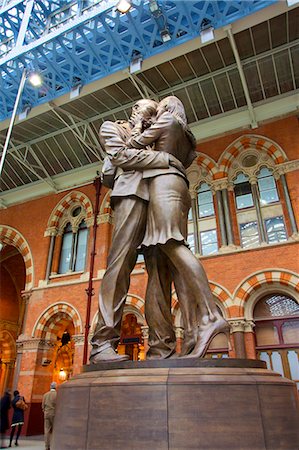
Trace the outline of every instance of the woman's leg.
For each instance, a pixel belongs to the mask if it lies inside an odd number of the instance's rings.
[[[16,426],[12,426],[11,429],[10,438],[10,442],[9,446],[11,447],[12,442],[15,431]]]
[[[201,264],[189,249],[185,246],[175,241],[168,241],[165,245],[161,245],[161,249],[168,257],[174,267],[173,273],[175,285],[179,287],[177,294],[182,311],[183,318],[185,317],[186,322],[183,327],[191,332],[194,328],[194,324],[191,320],[195,313],[198,306],[198,330],[197,341],[193,350],[191,346],[184,348],[185,355],[189,352],[190,357],[200,357],[204,356],[210,342],[214,336],[220,332],[228,332],[229,328],[228,324],[218,311],[211,292],[206,274]]]
[[[18,445],[18,440],[22,429],[22,425],[20,425],[22,424],[18,425],[18,429],[16,437],[15,445]]]

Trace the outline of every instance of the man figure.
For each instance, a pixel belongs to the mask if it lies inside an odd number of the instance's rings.
[[[135,265],[137,257],[137,249],[142,241],[145,231],[147,212],[147,202],[149,201],[148,182],[143,176],[143,169],[166,169],[176,165],[181,166],[180,162],[167,153],[141,149],[139,150],[126,148],[126,142],[130,135],[131,130],[127,123],[116,123],[107,121],[102,124],[100,131],[100,136],[112,165],[118,168],[111,196],[111,205],[114,209],[114,229],[107,267],[101,286],[99,300],[99,318],[94,335],[91,341],[92,347],[90,358],[91,363],[115,361],[120,361],[128,359],[128,355],[118,355],[115,350],[119,341],[122,316],[130,281],[130,275]],[[155,101],[142,99],[133,107],[132,122],[137,121],[142,117],[143,121],[149,120],[155,113],[157,105]]]
[[[50,391],[44,394],[42,402],[42,408],[44,415],[44,425],[45,445],[45,449],[50,450],[50,442],[52,433],[55,414],[56,400],[57,394],[56,389],[57,385],[55,381],[50,384]]]

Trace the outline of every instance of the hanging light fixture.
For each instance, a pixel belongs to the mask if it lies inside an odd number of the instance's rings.
[[[121,0],[117,3],[116,8],[119,12],[124,13],[124,14],[128,12],[132,6],[131,1],[129,0]]]
[[[202,44],[203,44],[210,41],[214,39],[214,28],[213,28],[211,20],[204,18],[201,23],[200,31],[200,35]]]

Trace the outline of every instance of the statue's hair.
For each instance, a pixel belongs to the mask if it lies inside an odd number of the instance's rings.
[[[175,96],[168,96],[163,99],[160,103],[164,102],[163,103],[165,107],[166,111],[170,112],[176,119],[178,122],[183,128],[189,141],[194,149],[195,149],[196,145],[196,140],[187,123],[187,120],[185,110],[183,104],[180,99],[179,99]]]

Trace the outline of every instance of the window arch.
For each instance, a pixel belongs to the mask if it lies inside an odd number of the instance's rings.
[[[299,305],[291,296],[280,293],[272,293],[264,296],[257,302],[254,309],[253,316],[255,323],[256,349],[258,358],[266,362],[268,368],[277,372],[291,379],[296,382],[299,389],[299,365],[298,361],[299,353]]]
[[[88,229],[93,223],[93,217],[91,203],[87,196],[81,192],[73,191],[61,200],[54,209],[49,219],[45,236],[51,236],[50,241],[48,261],[46,272],[46,280],[58,274],[60,275],[84,271],[86,266],[86,259],[88,243]]]

